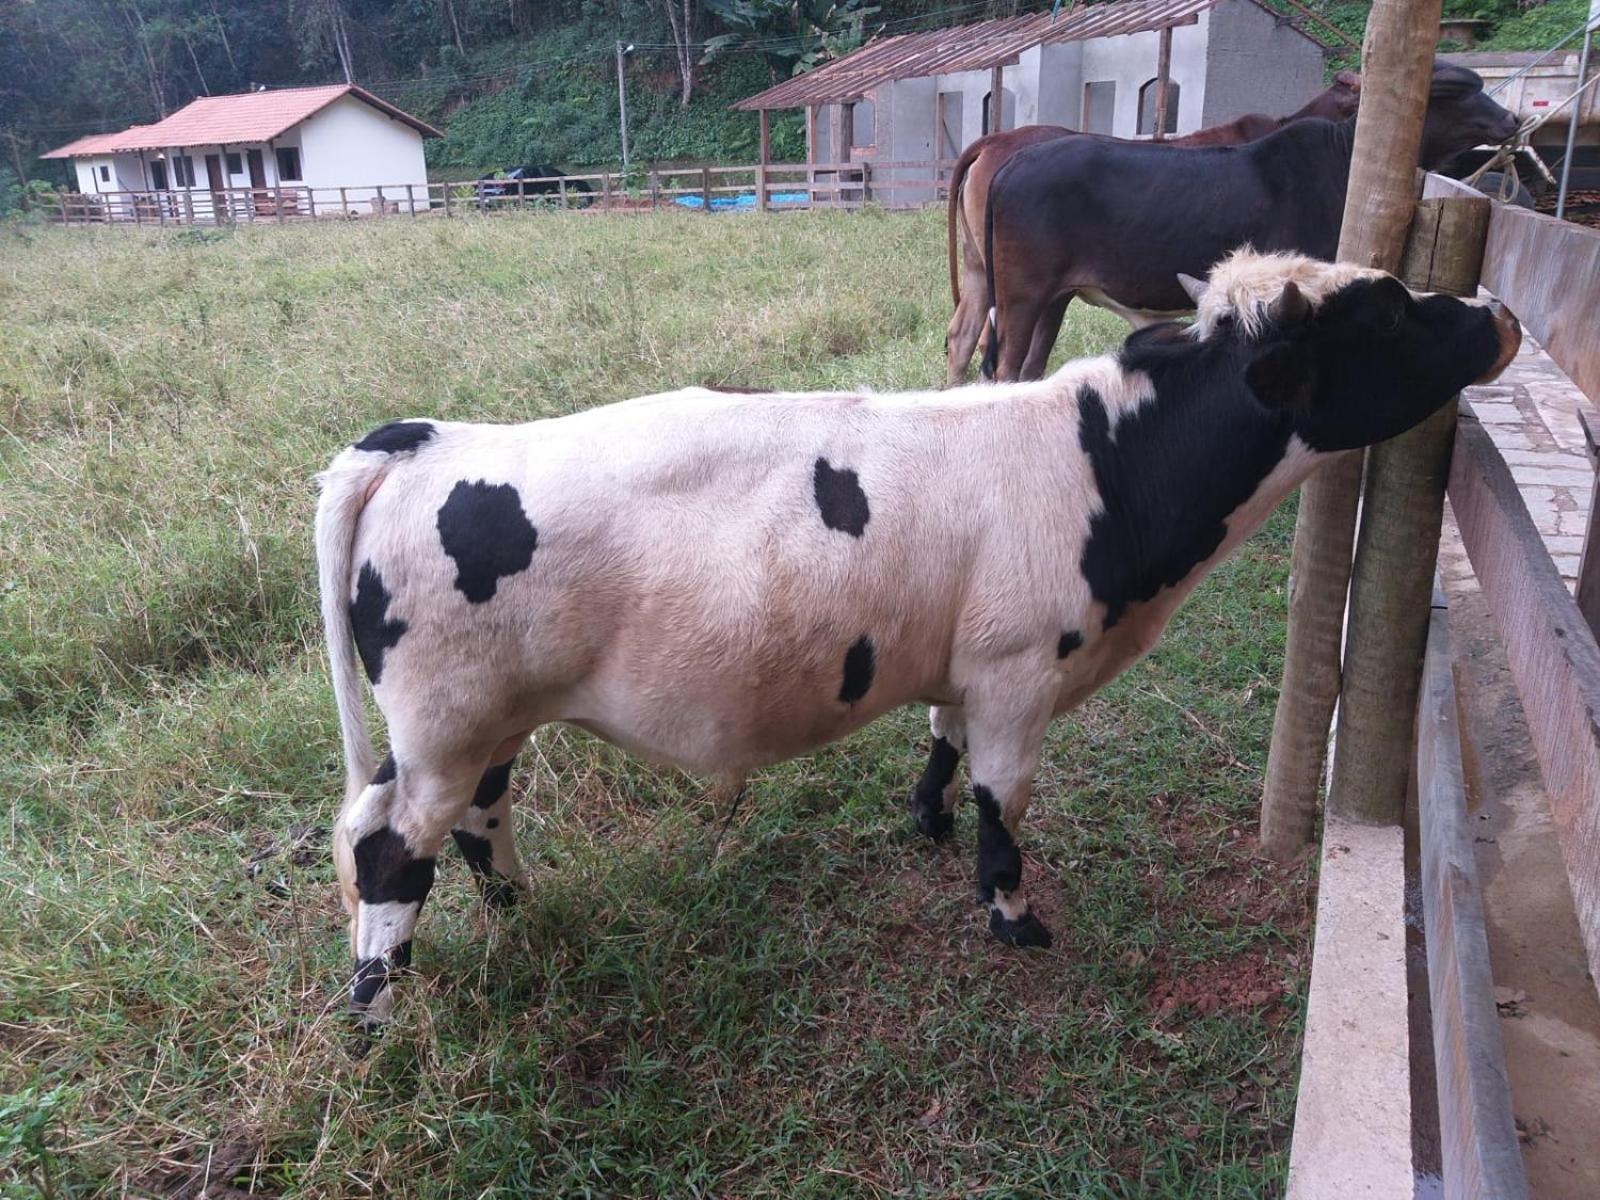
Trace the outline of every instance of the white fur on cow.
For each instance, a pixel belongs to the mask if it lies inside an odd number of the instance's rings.
[[[726,394],[693,388],[514,427],[411,420],[382,427],[340,454],[325,473],[316,531],[325,621],[349,775],[334,847],[352,923],[355,1006],[376,1019],[388,1010],[390,973],[409,962],[411,933],[445,836],[451,832],[494,899],[515,896],[522,875],[513,850],[507,788],[511,758],[539,725],[567,721],[646,758],[728,778],[812,750],[906,703],[931,704],[935,746],[912,808],[923,830],[939,838],[951,830],[959,757],[967,755],[979,822],[978,885],[996,934],[1016,944],[1049,944],[1023,896],[1016,838],[1046,727],[1148,651],[1181,599],[1327,454],[1406,429],[1472,380],[1497,371],[1514,347],[1514,320],[1449,298],[1413,298],[1386,276],[1292,257],[1240,254],[1217,269],[1194,331],[1166,325],[1135,334],[1118,354],[1071,362],[1045,381],[910,394]],[[390,756],[379,765],[364,728],[355,660],[361,658],[388,726]]]

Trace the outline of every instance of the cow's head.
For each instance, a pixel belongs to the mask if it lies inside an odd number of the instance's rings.
[[[1339,123],[1356,114],[1360,98],[1360,75],[1354,71],[1342,70],[1335,74],[1333,81],[1318,100],[1326,107],[1326,113],[1320,112],[1316,114]]]
[[[1286,254],[1260,255],[1245,249],[1218,264],[1205,286],[1189,280],[1185,285],[1198,293],[1195,338],[1236,340],[1248,388],[1262,404],[1291,418],[1296,433],[1314,450],[1332,452],[1378,443],[1413,427],[1467,385],[1495,379],[1517,351],[1521,337],[1517,319],[1497,303],[1481,304],[1441,294],[1416,294],[1384,272]]]
[[[1459,152],[1481,144],[1498,144],[1509,140],[1520,127],[1516,117],[1485,94],[1481,77],[1465,67],[1438,64],[1433,71],[1420,149],[1420,163],[1425,168],[1435,167]]]

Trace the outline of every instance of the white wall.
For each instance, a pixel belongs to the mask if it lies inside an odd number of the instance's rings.
[[[1083,86],[1092,82],[1115,81],[1116,93],[1112,132],[1116,137],[1136,138],[1139,88],[1156,76],[1159,54],[1159,34],[1153,31],[1083,42],[1076,96],[1062,102],[1081,114]],[[1168,133],[1185,134],[1201,128],[1207,81],[1207,43],[1212,11],[1201,13],[1196,24],[1173,29],[1170,78],[1179,85],[1178,125]],[[1078,128],[1080,120],[1058,122]]]
[[[1209,14],[1211,24],[1210,67],[1202,122],[1207,126],[1224,123],[1251,111],[1277,117],[1286,116],[1301,107],[1323,89],[1323,56],[1320,47],[1269,12],[1248,0],[1223,0]]]
[[[350,203],[366,202],[376,193],[370,185],[383,185],[387,199],[398,197],[403,208],[406,184],[425,185],[427,181],[422,135],[415,128],[382,113],[356,98],[345,95],[276,141],[277,145],[299,144],[305,185],[320,188],[347,187]]]

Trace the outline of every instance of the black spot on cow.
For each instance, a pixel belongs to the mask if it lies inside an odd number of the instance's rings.
[[[358,895],[367,905],[392,902],[421,904],[431,888],[435,873],[435,859],[412,856],[402,835],[385,825],[361,838],[354,847]]]
[[[395,781],[397,771],[396,761],[392,750],[384,757],[371,781],[371,785],[378,786]]]
[[[1064,659],[1083,645],[1083,636],[1075,630],[1061,633],[1057,648],[1057,659]]]
[[[489,767],[480,778],[472,802],[474,807],[486,809],[494,806],[507,790],[514,759],[501,764]]]
[[[1093,517],[1080,564],[1094,599],[1105,605],[1104,629],[1113,627],[1131,604],[1150,600],[1164,588],[1175,586],[1215,553],[1227,534],[1226,518],[1249,499],[1284,456],[1292,428],[1290,418],[1238,401],[1239,371],[1197,369],[1194,358],[1210,349],[1192,342],[1174,349],[1144,332],[1129,339],[1120,356],[1122,367],[1150,374],[1157,396],[1114,422],[1102,396],[1092,386],[1079,389],[1080,443],[1093,468],[1101,510]]]
[[[432,423],[425,421],[398,421],[388,423],[373,430],[353,445],[355,450],[396,454],[414,451],[435,435],[436,429]]]
[[[977,897],[980,903],[992,903],[996,889],[1009,893],[1016,890],[1021,882],[1021,855],[1011,835],[1002,820],[1000,808],[991,791],[985,785],[973,784],[973,794],[979,820]]]
[[[486,827],[491,830],[493,830],[499,827],[500,822],[498,818],[488,818],[486,822]]]
[[[473,871],[480,874],[492,872],[492,847],[489,840],[467,831],[457,829],[452,831],[452,835],[466,862]]]
[[[492,846],[489,840],[466,831],[453,830],[452,835],[464,858],[477,880],[482,899],[491,906],[501,908],[508,906],[518,899],[520,890],[516,883],[495,870],[492,863]]]
[[[864,634],[851,645],[845,655],[842,681],[838,696],[841,701],[852,705],[862,699],[871,688],[875,671],[875,651],[870,637]]]
[[[961,754],[949,740],[937,735],[933,740],[927,765],[914,791],[911,802],[911,810],[917,826],[922,833],[937,842],[945,841],[954,830],[954,813],[944,811],[944,793],[955,776]]]
[[[359,570],[355,600],[350,605],[350,618],[353,638],[358,654],[371,682],[376,685],[381,677],[386,649],[394,647],[408,628],[407,621],[386,619],[392,597],[385,587],[380,574],[369,561]]]
[[[462,481],[457,483],[437,515],[437,526],[444,550],[456,563],[455,585],[471,603],[482,604],[495,597],[499,579],[527,569],[537,546],[537,532],[524,513],[517,490],[512,485]]]
[[[814,466],[814,491],[815,499],[825,525],[831,529],[843,532],[857,538],[861,537],[871,517],[868,502],[854,469],[834,469],[825,458],[818,457]]]
[[[1016,892],[1021,883],[1021,856],[1014,840],[1002,821],[1000,808],[989,789],[974,783],[973,792],[979,815],[978,878],[977,895],[980,903],[992,904],[997,890],[1008,894]],[[1049,947],[1054,939],[1049,931],[1030,910],[1017,920],[1009,919],[997,908],[991,908],[989,926],[992,934],[1006,944],[1021,947]]]
[[[380,956],[358,960],[355,965],[351,986],[351,1002],[358,1007],[369,1007],[389,981],[392,974],[409,969],[412,959],[412,941],[409,939]]]

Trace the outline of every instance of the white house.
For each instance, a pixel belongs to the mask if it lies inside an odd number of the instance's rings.
[[[240,206],[276,212],[280,201],[288,212],[307,212],[314,198],[318,212],[371,207],[381,187],[387,201],[404,203],[408,184],[426,201],[423,139],[441,132],[355,85],[341,84],[256,91],[234,95],[201,97],[157,123],[79,138],[40,157],[71,160],[80,193],[103,196],[106,207],[131,219],[142,209],[155,205],[163,213],[207,220],[240,213]]]
[[[1252,112],[1286,116],[1322,90],[1326,46],[1259,0],[1123,0],[883,38],[736,104],[742,110],[807,109],[808,162],[881,164],[954,160],[968,144],[992,130],[1044,123],[1127,138],[1154,136],[1162,62],[1167,63],[1167,110],[1161,133],[1178,136]],[[890,203],[918,203],[934,198],[934,192],[896,187]],[[909,169],[873,166],[872,180],[913,178]],[[997,122],[991,108],[996,85],[1002,100]]]

